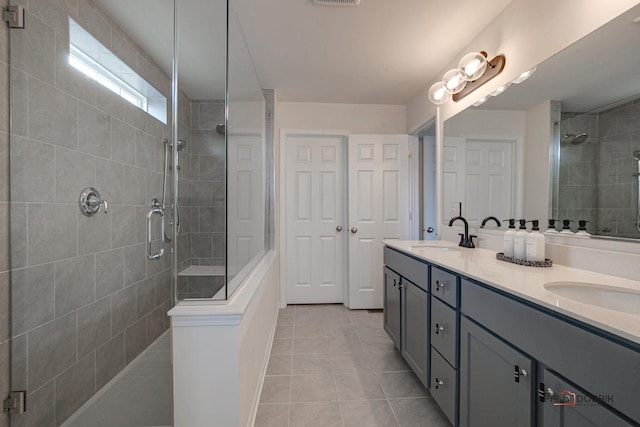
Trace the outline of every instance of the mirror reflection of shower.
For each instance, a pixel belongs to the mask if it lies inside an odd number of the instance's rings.
[[[163,184],[162,201],[161,203],[163,210],[166,206],[166,194],[168,169],[171,169],[170,161],[173,145],[168,139],[164,139],[164,157],[163,180]],[[176,228],[175,232],[176,236],[180,230],[180,212],[177,198],[175,198],[172,207],[174,215],[171,216],[170,226],[173,227],[174,223]],[[178,139],[177,144],[177,149],[178,153],[182,151],[186,148],[187,144],[186,140]],[[164,236],[165,241],[170,242],[173,240],[172,234],[168,235],[166,232]]]
[[[565,142],[569,142],[573,145],[577,145],[582,143],[586,141],[589,137],[587,133],[574,134],[570,134],[568,133],[563,135],[563,141]]]

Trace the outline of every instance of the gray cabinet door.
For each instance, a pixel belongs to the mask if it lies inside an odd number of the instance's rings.
[[[545,395],[544,402],[539,403],[543,427],[625,427],[635,425],[626,421],[599,403],[596,399],[585,393],[581,389],[562,379],[546,368],[539,377],[540,396]],[[604,401],[615,398],[615,394],[599,397]]]
[[[396,273],[387,267],[384,267],[384,274],[383,282],[384,290],[384,329],[392,340],[396,348],[400,349],[400,332],[401,328],[400,309],[400,299],[401,295],[400,288],[400,276]]]
[[[531,359],[494,336],[465,317],[461,315],[460,357],[460,427],[515,427],[534,426],[533,413],[535,384],[532,379],[534,365]]]
[[[428,331],[429,316],[428,309],[428,293],[410,281],[403,277],[402,279],[401,314],[401,353],[405,359],[426,387],[428,383],[427,358]]]

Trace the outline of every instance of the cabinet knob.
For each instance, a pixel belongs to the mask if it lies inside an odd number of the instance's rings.
[[[358,230],[357,227],[353,227],[349,230],[354,234],[357,233]]]
[[[445,284],[440,282],[437,279],[436,282],[436,290],[437,292],[445,289]]]
[[[336,227],[336,231],[341,232],[343,228],[341,225],[339,225]]]
[[[395,288],[397,284],[397,280],[395,279],[393,279],[393,285]]]
[[[436,335],[440,333],[440,332],[444,332],[444,327],[442,326],[438,323],[436,323],[435,326],[435,331]]]
[[[437,378],[435,378],[434,383],[434,387],[437,389],[441,386],[445,385],[444,384],[444,383],[441,379]]]

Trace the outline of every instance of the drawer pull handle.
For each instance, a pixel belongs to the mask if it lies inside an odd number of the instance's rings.
[[[434,386],[437,390],[439,387],[444,385],[444,382],[440,379],[435,377]]]
[[[440,282],[437,279],[436,282],[436,290],[437,292],[445,289],[445,284]]]
[[[436,322],[435,328],[435,332],[437,336],[440,332],[444,332],[444,327],[437,323]]]

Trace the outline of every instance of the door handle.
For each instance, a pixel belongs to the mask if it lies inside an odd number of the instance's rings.
[[[343,227],[339,225],[336,227],[336,231],[341,232],[343,228]]]
[[[357,233],[358,230],[357,227],[353,227],[349,230],[354,234]]]

